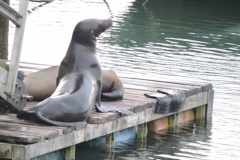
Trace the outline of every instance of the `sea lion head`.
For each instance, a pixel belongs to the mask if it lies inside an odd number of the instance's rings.
[[[109,17],[108,19],[88,19],[81,21],[76,25],[74,30],[73,33],[73,38],[76,42],[81,43],[86,43],[91,42],[91,43],[96,41],[96,37],[97,37],[103,32],[112,26],[112,21]]]

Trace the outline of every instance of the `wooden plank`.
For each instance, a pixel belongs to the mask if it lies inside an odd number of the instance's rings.
[[[42,135],[27,133],[12,131],[1,129],[0,132],[0,140],[3,141],[8,141],[22,143],[34,143],[38,142],[42,139],[41,136]],[[45,140],[45,137],[44,138]]]
[[[185,91],[190,92],[191,92],[191,94],[189,93],[189,96],[202,92],[202,87],[183,84],[177,84],[165,82],[161,82],[151,81],[135,79],[124,79],[126,78],[120,80],[123,82],[123,86],[125,84],[132,84],[140,86],[144,86],[149,87],[167,89],[175,90],[177,89]]]
[[[125,78],[132,79],[139,79],[152,81],[161,82],[169,83],[182,84],[196,86],[202,87],[203,90],[201,91],[204,92],[208,90],[211,90],[212,88],[212,84],[208,82],[204,81],[200,81],[185,79],[179,79],[178,77],[174,77],[174,80],[171,76],[171,78],[162,76],[163,77],[156,77],[158,78],[154,77],[146,76],[144,77],[142,74],[141,76],[137,75],[128,75],[120,73],[118,73],[118,75],[120,78],[121,79]]]
[[[152,82],[145,82],[148,83],[147,85],[141,84],[136,85],[137,83],[132,82],[128,81],[130,82],[123,82],[123,86],[128,89],[144,90],[147,91],[153,92],[157,92],[157,90],[163,90],[167,92],[171,91],[172,90],[177,90],[186,91],[186,97],[193,96],[191,95],[197,94],[201,92],[202,92],[202,88],[198,87],[196,87],[191,89],[178,85],[180,86],[172,86],[168,85],[164,86],[160,86],[152,84],[150,84]]]
[[[131,111],[135,113],[139,112],[147,108],[148,108],[152,107],[152,103],[147,103],[143,101],[123,100],[119,100],[119,101],[101,102],[104,106],[114,107],[126,109]],[[94,112],[96,113],[93,113],[88,117],[87,122],[93,124],[104,123],[110,121],[111,121],[120,117],[120,115],[121,114],[112,112],[106,113]]]
[[[22,45],[24,33],[26,20],[27,14],[28,5],[29,1],[27,0],[20,0],[19,6],[19,10],[18,13],[23,16],[21,17],[23,18],[19,19],[19,23],[21,24],[21,27],[16,27],[15,32],[13,46],[11,57],[11,59],[9,69],[5,91],[7,94],[11,95],[14,93],[17,76],[18,72],[19,62],[21,54]]]
[[[1,143],[0,141],[0,158],[9,159],[13,158],[12,157],[12,144],[5,143]]]
[[[0,122],[0,129],[5,130],[21,132],[29,133],[33,133],[45,136],[46,139],[52,139],[58,136],[59,135],[58,131],[54,130],[40,128],[40,127],[25,125],[21,125],[10,123]]]
[[[89,136],[87,135],[86,134],[86,128],[82,128],[84,129],[77,130],[65,135],[59,136],[53,139],[43,141],[38,143],[32,144],[26,146],[27,149],[26,154],[31,158],[35,157],[48,153],[61,149],[77,144],[83,142],[87,140],[86,136]],[[91,131],[94,132],[94,131],[95,130]]]
[[[207,109],[207,113],[206,114],[207,118],[211,118],[212,117],[213,107],[214,94],[214,90],[210,90],[209,92],[208,90],[208,100]]]
[[[22,16],[16,11],[3,1],[0,1],[0,14],[5,17],[12,21],[17,27],[20,27],[21,25],[20,21],[19,23],[19,18],[22,18]]]
[[[53,126],[46,126],[46,125],[35,122],[29,120],[21,119],[17,118],[15,114],[9,115],[11,114],[6,114],[8,115],[0,115],[0,122],[5,122],[18,124],[22,124],[26,125],[35,126],[39,128],[54,130],[58,131],[59,135],[65,134],[69,133],[73,131],[73,128],[69,127],[65,127]]]

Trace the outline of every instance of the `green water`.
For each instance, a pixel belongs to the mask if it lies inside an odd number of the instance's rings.
[[[113,69],[118,72],[133,75],[137,74],[162,78],[206,80],[213,83],[215,94],[213,115],[212,120],[205,125],[191,123],[181,128],[178,134],[174,134],[172,131],[155,134],[149,133],[147,141],[142,144],[135,140],[120,143],[116,145],[115,153],[106,153],[103,148],[94,147],[77,149],[77,159],[119,159],[128,160],[151,159],[240,159],[240,115],[239,111],[240,103],[240,46],[239,42],[240,36],[240,1],[236,0],[150,0],[142,7],[143,0],[89,0],[56,0],[51,3],[40,6],[35,2],[31,2],[29,10],[21,60],[34,63],[59,64],[67,49],[74,25],[79,21],[86,18],[100,18],[113,17],[113,27],[99,38],[97,46],[97,53],[103,67]]]

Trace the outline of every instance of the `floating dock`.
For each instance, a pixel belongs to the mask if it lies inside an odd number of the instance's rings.
[[[95,139],[99,137],[105,136],[105,144],[106,148],[114,148],[114,133],[133,127],[138,128],[136,137],[143,138],[147,136],[147,129],[153,132],[157,132],[168,127],[175,128],[180,124],[190,120],[211,118],[212,114],[213,101],[214,91],[211,83],[199,81],[174,80],[140,77],[131,77],[124,75],[120,75],[120,78],[123,83],[125,90],[124,98],[122,100],[107,102],[102,102],[103,105],[117,107],[127,109],[137,114],[133,115],[121,117],[119,113],[100,113],[93,111],[86,122],[74,122],[78,123],[78,127],[72,128],[45,125],[26,120],[18,119],[15,114],[10,114],[0,115],[0,158],[18,160],[29,160],[36,157],[59,150],[64,149],[65,157],[66,160],[75,160],[75,148],[76,144]],[[178,89],[186,92],[186,101],[184,105],[178,113],[158,114],[154,113],[155,107],[157,100],[155,99],[144,96],[144,93],[155,92],[159,89],[170,90]],[[27,103],[27,108],[39,102],[32,101]]]

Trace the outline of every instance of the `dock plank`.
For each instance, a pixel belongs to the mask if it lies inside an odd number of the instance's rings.
[[[1,129],[0,132],[0,140],[3,141],[7,141],[22,143],[36,143],[40,141],[42,139],[40,135],[36,134],[26,133],[16,131],[12,131]]]
[[[42,135],[46,138],[44,139],[52,139],[58,136],[59,135],[58,131],[54,130],[39,128],[35,126],[23,125],[23,124],[21,125],[12,123],[0,122],[0,130],[4,130],[20,132],[31,133],[40,134],[38,135]]]
[[[31,126],[35,126],[39,128],[54,130],[58,131],[59,135],[65,134],[69,133],[73,131],[73,128],[69,127],[52,126],[46,126],[46,125],[31,121],[30,120],[20,119],[16,117],[16,114],[9,114],[5,115],[0,115],[0,122],[5,122],[17,124],[21,125],[22,124]]]
[[[116,107],[126,109],[131,111],[135,113],[137,113],[148,108],[152,107],[153,104],[151,103],[146,103],[145,101],[127,100],[119,100],[119,101],[101,102],[101,104],[107,107]],[[87,122],[93,124],[106,123],[106,122],[114,120],[120,117],[121,117],[119,113],[109,112],[110,113],[93,112],[88,118]]]
[[[186,92],[186,96],[188,97],[202,92],[202,88],[197,86],[190,86],[186,85],[172,84],[165,83],[153,82],[138,80],[128,80],[124,79],[123,81],[122,79],[123,85],[126,88],[138,89],[141,90],[145,89],[151,90],[153,92],[159,90],[167,90],[165,91],[172,90],[179,90],[184,91]]]
[[[202,92],[204,92],[212,89],[213,87],[211,83],[206,81],[202,81],[186,79],[180,79],[177,77],[175,77],[174,81],[172,77],[171,79],[168,77],[156,77],[158,78],[154,77],[144,77],[142,74],[141,76],[137,75],[130,75],[122,74],[123,73],[119,74],[118,75],[122,81],[122,79],[130,79],[147,80],[152,82],[156,81],[154,82],[160,82],[176,84],[189,85],[193,86],[197,86],[202,87]]]

